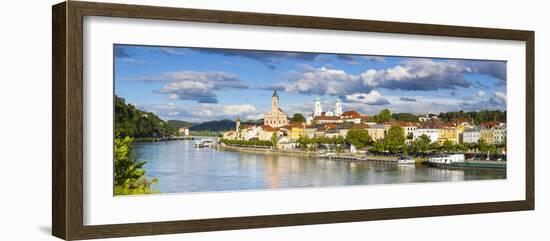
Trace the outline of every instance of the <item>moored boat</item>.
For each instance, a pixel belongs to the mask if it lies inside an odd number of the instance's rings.
[[[211,147],[216,143],[214,139],[210,138],[206,139],[204,139],[195,141],[194,144],[195,147]]]
[[[402,158],[400,158],[397,162],[397,164],[414,164],[416,163],[415,159],[406,157]]]

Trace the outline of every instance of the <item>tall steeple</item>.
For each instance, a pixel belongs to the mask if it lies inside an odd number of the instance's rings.
[[[273,92],[272,99],[272,110],[274,114],[279,108],[278,106],[279,104],[279,97],[276,90]]]
[[[342,111],[342,107],[341,100],[338,98],[337,98],[335,103],[335,107],[334,114],[335,116],[339,116],[343,113]]]
[[[314,112],[314,116],[321,116],[322,114],[322,109],[320,99],[319,97],[315,97]]]
[[[237,117],[236,122],[236,128],[235,126],[236,133],[236,137],[237,139],[240,138],[240,119],[241,118]]]

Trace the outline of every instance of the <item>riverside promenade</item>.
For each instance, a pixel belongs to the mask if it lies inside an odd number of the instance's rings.
[[[219,150],[248,153],[258,154],[279,155],[315,157],[323,159],[335,160],[351,162],[369,162],[392,163],[397,164],[399,159],[397,156],[381,156],[367,155],[356,153],[355,154],[349,153],[335,153],[331,155],[323,155],[315,151],[311,151],[294,149],[276,149],[260,146],[256,147],[227,145],[222,144],[218,144],[213,147]],[[416,164],[427,164],[428,166],[445,169],[506,169],[506,161],[496,161],[474,160],[449,164],[428,163],[426,158],[416,158]]]
[[[329,156],[322,156],[316,151],[312,151],[293,149],[277,149],[262,147],[247,147],[243,146],[223,145],[218,144],[213,147],[220,150],[233,151],[237,151],[246,153],[265,154],[281,155],[300,156],[313,156],[326,159],[338,160],[347,161],[360,161],[383,162],[398,162],[398,157],[367,156],[359,154],[342,153],[336,154]]]

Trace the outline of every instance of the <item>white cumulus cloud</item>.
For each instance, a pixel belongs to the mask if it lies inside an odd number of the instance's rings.
[[[350,102],[367,104],[370,105],[383,105],[391,103],[385,98],[377,91],[374,91],[374,90],[367,94],[365,93],[355,93],[350,95],[346,95],[345,97],[346,101]]]

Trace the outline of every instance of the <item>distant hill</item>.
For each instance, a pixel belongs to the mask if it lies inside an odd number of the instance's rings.
[[[203,122],[204,123],[196,124],[190,127],[190,131],[210,131],[215,132],[233,130],[235,129],[236,122],[231,120],[225,119],[224,120]],[[263,124],[263,120],[247,120],[241,122],[241,125],[259,125]]]
[[[174,120],[168,120],[167,123],[170,126],[176,129],[184,128],[188,128],[193,126],[197,124],[198,123],[186,122],[188,121]]]
[[[235,129],[235,122],[230,120],[224,119],[226,120],[212,121],[204,122],[190,127],[190,131],[212,131],[214,132],[232,130],[230,129]]]

